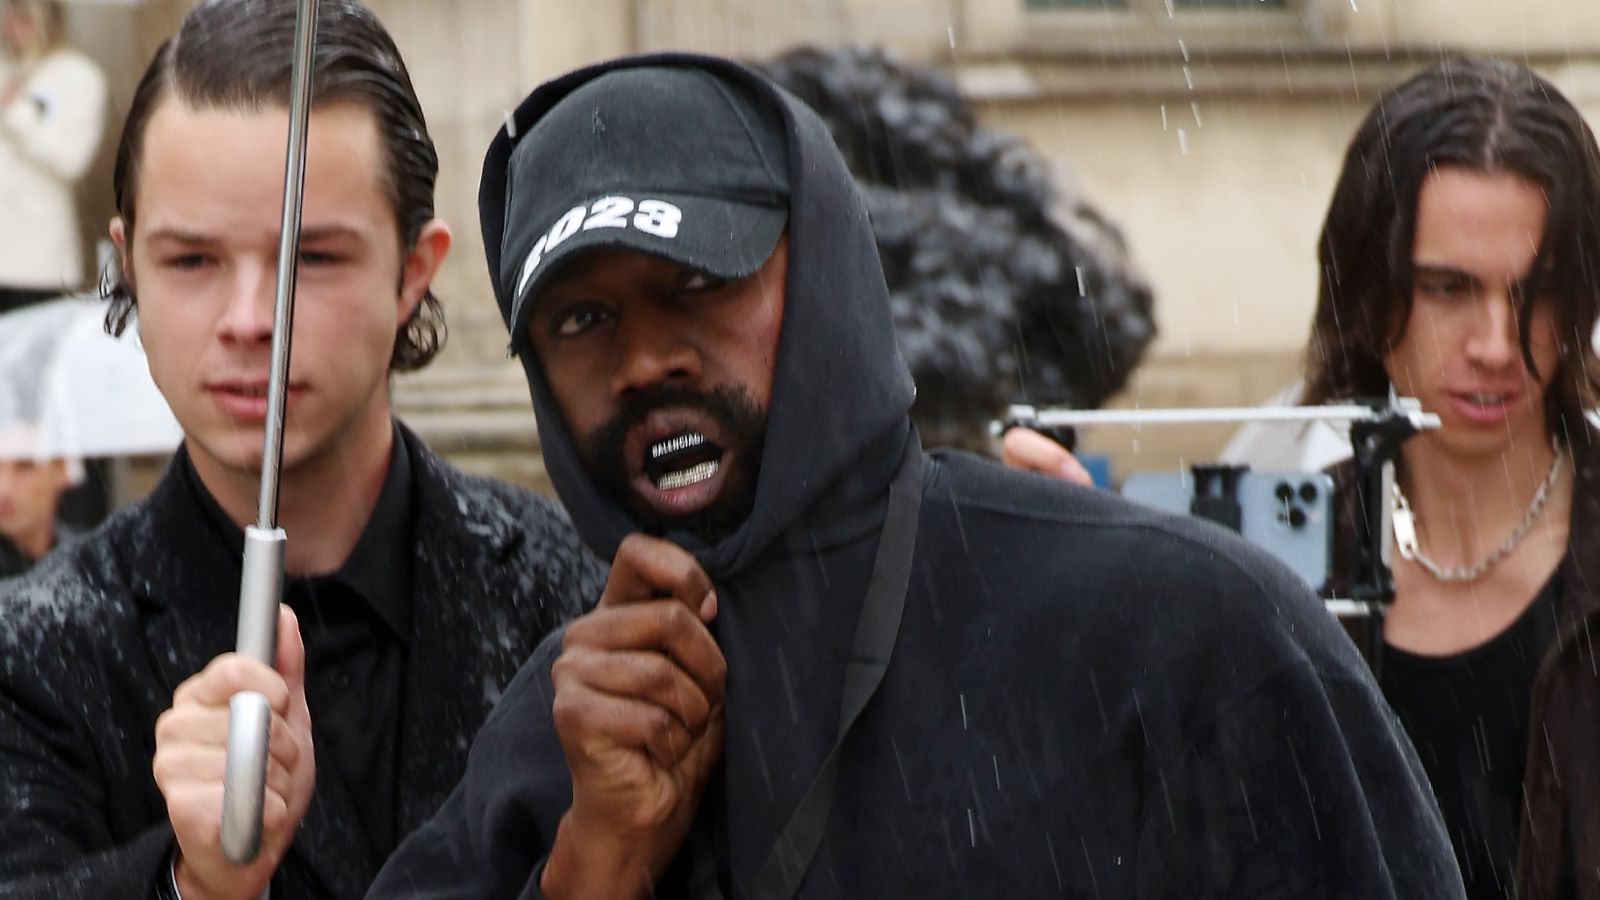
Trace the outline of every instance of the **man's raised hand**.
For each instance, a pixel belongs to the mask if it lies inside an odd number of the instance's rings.
[[[670,542],[634,533],[621,543],[598,607],[569,625],[552,676],[555,692],[553,718],[572,777],[573,802],[562,821],[541,885],[547,897],[644,897],[677,853],[686,835],[707,782],[721,755],[726,662],[707,625],[716,615],[716,599],[710,579],[690,554]]]

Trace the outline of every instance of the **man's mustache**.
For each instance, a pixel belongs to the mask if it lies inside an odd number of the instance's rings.
[[[627,470],[620,454],[627,431],[643,422],[653,413],[670,409],[690,409],[707,414],[727,431],[737,448],[737,438],[750,434],[752,423],[756,429],[763,429],[764,419],[744,389],[718,387],[709,392],[665,385],[639,391],[624,397],[616,413],[591,433],[584,442],[585,456],[591,463],[606,461],[608,456],[615,456],[616,473],[620,476]]]

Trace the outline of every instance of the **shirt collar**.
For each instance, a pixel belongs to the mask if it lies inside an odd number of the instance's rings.
[[[396,426],[388,470],[376,504],[352,552],[336,572],[309,580],[335,582],[357,595],[402,641],[410,632],[413,496],[412,462],[403,436]],[[201,480],[184,446],[179,449],[180,469],[189,492],[203,512],[211,531],[230,547],[236,558],[243,551],[243,529],[230,518]]]

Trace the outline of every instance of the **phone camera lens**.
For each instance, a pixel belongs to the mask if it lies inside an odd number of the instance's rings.
[[[1303,528],[1307,525],[1308,517],[1302,509],[1294,508],[1289,511],[1289,524],[1292,529],[1298,530]]]
[[[1318,499],[1319,491],[1315,483],[1307,482],[1301,485],[1299,493],[1302,500],[1307,503],[1314,503]]]
[[[1292,500],[1294,495],[1293,487],[1287,481],[1280,481],[1275,488],[1275,496],[1282,502],[1286,503]]]

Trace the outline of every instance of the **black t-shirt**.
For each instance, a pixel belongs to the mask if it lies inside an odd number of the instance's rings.
[[[396,759],[405,661],[411,614],[412,503],[411,466],[403,441],[397,430],[389,469],[379,499],[351,555],[335,574],[285,578],[283,599],[297,614],[305,648],[306,693],[319,764],[319,791],[331,774],[345,788],[365,828],[367,840],[379,859],[386,858],[398,844]],[[243,534],[210,495],[185,456],[184,472],[196,499],[218,533],[233,547],[242,547]]]
[[[1420,656],[1386,645],[1382,688],[1414,744],[1434,790],[1471,900],[1500,900],[1511,897],[1521,815],[1530,714],[1530,691],[1539,666],[1556,637],[1556,602],[1560,578],[1552,576],[1525,611],[1505,630],[1481,646],[1451,656]]]

